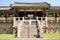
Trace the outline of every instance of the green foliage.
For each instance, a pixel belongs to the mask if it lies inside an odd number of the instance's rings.
[[[0,38],[15,38],[15,34],[0,34]]]
[[[60,34],[43,34],[43,38],[60,38]]]
[[[43,38],[60,38],[60,34],[43,34]],[[0,34],[0,38],[15,38],[15,34]]]

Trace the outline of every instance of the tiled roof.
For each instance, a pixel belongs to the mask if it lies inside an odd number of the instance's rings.
[[[12,7],[9,6],[0,6],[0,10],[8,10]]]
[[[60,10],[60,6],[51,6],[50,9],[56,10]]]
[[[16,3],[12,4],[12,6],[49,6],[48,3],[44,2],[36,3],[28,3],[18,2],[14,2]]]

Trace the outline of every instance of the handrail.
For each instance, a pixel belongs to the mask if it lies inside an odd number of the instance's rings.
[[[23,19],[28,20],[30,19],[24,19],[29,17],[14,17],[14,21],[16,21],[16,19],[21,20],[19,19],[25,20]],[[37,18],[42,20],[40,21],[45,20],[46,22],[46,17],[39,17]],[[36,17],[35,18],[36,20]],[[43,18],[44,18],[44,19],[43,20]],[[32,20],[32,19],[31,18],[31,20]],[[34,20],[34,19],[33,18],[33,20]]]
[[[36,25],[37,23],[37,28],[38,38],[42,38],[42,32],[43,34],[42,30],[43,31],[42,28],[42,27],[39,20],[38,21],[38,17],[37,16]]]
[[[39,26],[38,20],[37,18],[36,22],[37,34],[37,38],[41,38],[40,37],[39,31],[40,33]]]
[[[22,28],[21,27],[23,23],[23,20],[18,23],[17,38],[20,38],[20,36],[21,34],[20,34],[21,33],[21,30]],[[21,23],[20,22],[21,22]],[[19,24],[20,23],[20,24]]]
[[[17,18],[23,18],[23,17],[14,17]],[[47,18],[45,17],[37,17],[40,18]],[[29,17],[25,17],[24,18],[28,18]],[[36,18],[36,17],[35,16],[35,18]]]

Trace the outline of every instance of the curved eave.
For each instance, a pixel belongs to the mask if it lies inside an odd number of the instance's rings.
[[[49,5],[45,3],[15,3],[10,5],[12,6],[10,7],[48,7],[49,9]]]
[[[49,8],[49,6],[12,6],[10,7],[17,8],[15,7],[22,8],[30,8],[28,7],[37,8]]]
[[[0,8],[0,10],[8,10],[12,8],[10,7],[6,7],[4,8]]]

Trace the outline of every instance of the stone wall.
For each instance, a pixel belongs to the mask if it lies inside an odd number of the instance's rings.
[[[11,23],[6,23],[0,22],[0,34],[11,34],[13,29],[13,24]]]
[[[48,22],[48,27],[46,27],[43,29],[44,33],[60,33],[60,22]]]

